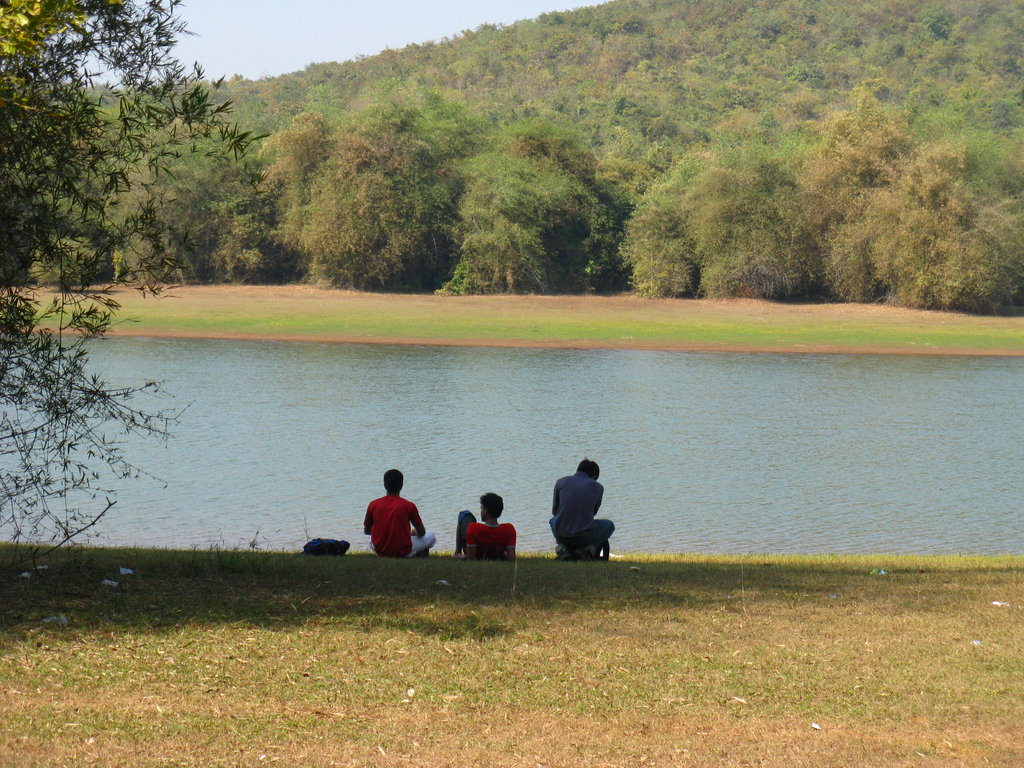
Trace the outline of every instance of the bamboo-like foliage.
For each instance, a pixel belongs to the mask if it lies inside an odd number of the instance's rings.
[[[210,175],[184,217],[217,222],[190,262],[198,280],[316,280],[371,289],[473,291],[636,291],[657,296],[751,296],[897,302],[914,306],[985,311],[1022,300],[1019,254],[1022,144],[1024,129],[1020,84],[1024,68],[1024,1],[941,0],[788,0],[695,2],[618,0],[502,27],[487,25],[449,39],[256,82],[234,80],[228,87],[250,119],[276,132],[267,160],[276,179],[265,206],[243,196],[231,179]],[[552,160],[574,142],[577,165]],[[389,108],[409,123],[380,121]],[[532,124],[533,137],[510,138]]]

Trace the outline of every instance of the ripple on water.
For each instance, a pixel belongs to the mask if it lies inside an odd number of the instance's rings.
[[[298,549],[309,535],[344,537],[363,549],[362,518],[367,502],[382,493],[381,474],[392,465],[406,472],[406,489],[445,548],[450,548],[458,509],[476,509],[481,492],[498,491],[525,550],[549,550],[550,487],[585,455],[600,461],[606,492],[604,514],[616,521],[615,547],[618,551],[1024,553],[1024,396],[1020,393],[1024,360],[1003,358],[709,354],[591,350],[516,350],[177,340],[107,339],[94,350],[95,363],[117,384],[159,378],[186,408],[168,445],[132,441],[127,447],[135,462],[164,482],[142,480],[120,487],[119,505],[99,530],[103,543],[243,546],[257,536],[265,548]]]

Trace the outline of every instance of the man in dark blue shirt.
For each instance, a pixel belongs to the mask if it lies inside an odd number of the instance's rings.
[[[609,539],[615,528],[613,521],[595,518],[603,498],[603,486],[597,481],[600,471],[596,462],[584,458],[579,465],[576,473],[559,479],[554,486],[552,513],[550,525],[557,544],[556,553],[560,559],[572,560],[579,559],[608,559],[610,550]]]

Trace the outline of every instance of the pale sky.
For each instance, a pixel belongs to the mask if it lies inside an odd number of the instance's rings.
[[[251,79],[297,71],[314,62],[343,61],[362,55],[371,55],[387,48],[401,48],[410,43],[423,43],[453,36],[486,23],[509,24],[517,20],[533,18],[545,12],[599,4],[601,0],[403,0],[290,0],[187,0],[178,12],[195,36],[183,39],[175,51],[183,63],[199,62],[210,79],[238,74]]]

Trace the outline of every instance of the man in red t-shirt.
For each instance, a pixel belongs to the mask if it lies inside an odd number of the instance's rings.
[[[364,533],[371,536],[371,547],[380,557],[408,557],[427,554],[436,541],[435,535],[425,529],[415,504],[399,496],[405,479],[398,469],[390,469],[384,475],[384,487],[388,494],[371,502],[368,506],[364,522]]]
[[[476,522],[475,517],[467,510],[462,511],[459,515],[456,537],[455,557],[471,560],[483,559],[515,561],[516,529],[510,524],[499,524],[498,519],[503,511],[503,498],[493,493],[487,493],[480,497],[480,510],[482,522]]]

